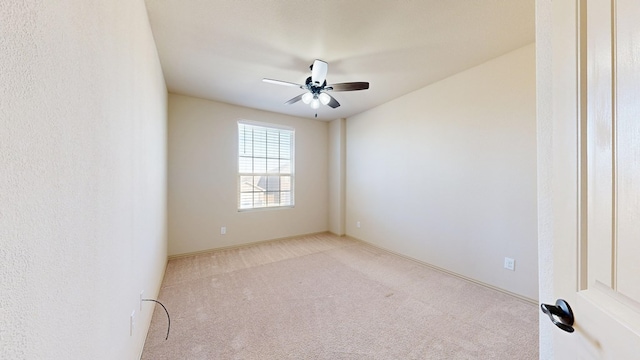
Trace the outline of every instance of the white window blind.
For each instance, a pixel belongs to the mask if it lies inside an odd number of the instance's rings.
[[[293,189],[294,183],[294,129],[282,127],[275,125],[259,124],[241,121],[238,124],[238,142],[239,146],[238,157],[238,210],[277,207],[292,207],[294,203],[294,193]]]

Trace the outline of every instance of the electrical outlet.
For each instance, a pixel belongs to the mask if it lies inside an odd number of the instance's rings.
[[[359,221],[356,222],[356,227],[359,228],[361,227],[361,222]]]
[[[135,326],[135,310],[133,310],[130,316],[130,336],[133,336],[133,334]]]
[[[515,271],[515,260],[511,258],[505,257],[504,260],[504,268],[513,271]]]
[[[221,235],[225,235],[227,230],[225,226],[222,226],[220,229],[220,233]]]

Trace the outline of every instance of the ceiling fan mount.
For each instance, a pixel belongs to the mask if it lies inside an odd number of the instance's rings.
[[[320,104],[327,105],[332,108],[340,107],[340,103],[332,96],[327,92],[334,91],[350,91],[365,90],[369,88],[369,82],[352,82],[327,85],[326,77],[328,69],[328,64],[321,60],[316,59],[310,66],[311,74],[306,80],[304,85],[285,81],[264,78],[263,81],[269,83],[299,88],[307,91],[289,100],[285,104],[291,105],[301,100],[306,104],[310,105],[312,109],[317,110],[320,106]]]

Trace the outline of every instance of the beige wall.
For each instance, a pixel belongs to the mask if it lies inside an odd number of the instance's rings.
[[[337,235],[345,235],[345,202],[346,196],[345,191],[346,169],[346,119],[336,119],[329,123],[329,186],[329,231]]]
[[[539,296],[540,302],[553,302],[553,256],[553,217],[551,211],[552,204],[551,173],[553,153],[552,121],[553,115],[552,107],[553,97],[551,56],[552,52],[552,0],[536,0],[536,92],[537,114],[537,141],[538,217],[538,253],[539,275]],[[553,359],[553,335],[556,330],[554,326],[550,326],[545,314],[540,312],[539,332],[540,354],[540,359]]]
[[[154,307],[148,302],[140,313],[139,291],[152,298],[158,293],[166,261],[166,90],[143,0],[84,1],[19,1],[7,0],[0,7],[0,177],[0,359],[138,359]],[[136,313],[136,327],[132,337],[129,333],[129,316],[134,309]]]
[[[347,234],[490,285],[533,299],[538,297],[537,272],[536,161],[535,48],[532,44],[353,117],[347,119],[347,139],[346,224]],[[503,270],[504,256],[516,259],[516,271]]]
[[[304,119],[179,95],[169,94],[168,188],[169,234],[169,255],[175,255],[260,241],[328,230],[328,123],[320,121]],[[237,121],[242,119],[267,123],[287,125],[295,128],[295,208],[257,210],[238,212],[237,204]],[[222,226],[228,228],[225,235],[219,234]]]

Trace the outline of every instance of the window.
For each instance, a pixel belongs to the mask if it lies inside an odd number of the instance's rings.
[[[293,190],[294,182],[294,130],[291,128],[267,124],[262,124],[244,121],[238,121],[238,142],[239,146],[238,157],[238,209],[242,210],[262,208],[285,207],[294,207],[294,194]]]

